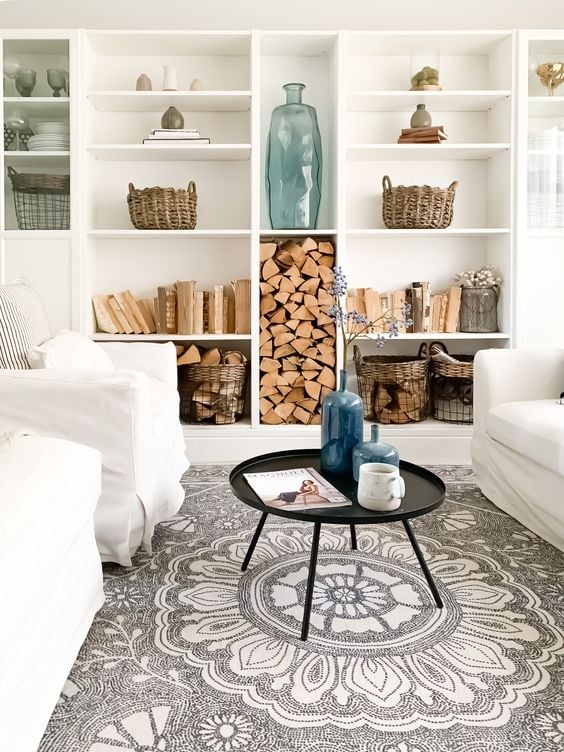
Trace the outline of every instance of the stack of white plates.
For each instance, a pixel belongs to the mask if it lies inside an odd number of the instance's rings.
[[[29,138],[27,145],[30,151],[69,151],[69,135],[46,134],[44,135],[36,135]]]
[[[60,121],[47,121],[36,124],[33,129],[36,134],[39,135],[53,134],[68,137],[69,133],[69,126],[68,122]]]

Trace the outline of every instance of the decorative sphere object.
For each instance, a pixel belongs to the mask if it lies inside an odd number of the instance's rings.
[[[179,129],[184,128],[184,118],[181,112],[175,106],[171,106],[163,113],[161,120],[161,127],[164,129]]]
[[[147,75],[143,73],[137,78],[136,85],[136,91],[152,91],[152,84],[151,80]]]
[[[190,90],[193,91],[200,91],[204,90],[204,88],[203,84],[200,79],[194,78],[196,79],[193,79],[190,85]]]

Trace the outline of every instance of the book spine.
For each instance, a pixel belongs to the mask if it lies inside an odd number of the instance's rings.
[[[448,294],[445,331],[448,332],[456,332],[457,328],[460,309],[462,287],[450,287]]]
[[[430,330],[431,318],[431,297],[430,282],[422,282],[422,331],[427,334]]]
[[[421,282],[412,282],[412,308],[413,330],[414,333],[422,333],[423,331],[422,327],[423,313],[423,294]]]

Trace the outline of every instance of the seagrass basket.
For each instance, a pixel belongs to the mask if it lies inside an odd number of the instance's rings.
[[[141,189],[137,189],[130,182],[127,200],[131,222],[137,229],[154,230],[186,230],[195,229],[197,222],[197,200],[196,185],[194,181],[190,181],[187,190],[181,189],[153,187]]]
[[[18,228],[22,230],[65,230],[70,228],[70,175],[64,175],[37,173],[19,173],[9,165],[7,171],[12,184],[16,217]]]
[[[212,423],[218,425],[233,424],[244,415],[248,363],[236,364],[207,365],[193,364],[179,366],[179,380],[178,387],[180,398],[180,417],[188,423]]]
[[[385,226],[390,229],[444,229],[452,223],[455,193],[458,182],[454,181],[445,189],[426,185],[422,186],[392,186],[390,177],[386,175],[383,179],[383,198],[382,213]]]
[[[422,343],[416,357],[400,355],[396,356],[382,355],[363,356],[357,346],[354,347],[354,357],[359,393],[362,399],[365,419],[385,424],[398,424],[423,421],[427,416],[429,408],[428,350],[426,343]]]
[[[432,412],[434,418],[444,422],[460,424],[471,424],[473,420],[473,369],[474,355],[456,355],[457,363],[448,363],[430,358],[430,381]],[[438,341],[430,344],[431,353],[437,348],[448,355],[447,347]]]

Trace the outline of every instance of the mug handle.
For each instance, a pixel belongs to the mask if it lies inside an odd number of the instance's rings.
[[[399,476],[397,476],[397,480],[399,481],[399,490],[400,490],[399,494],[399,498],[403,498],[405,495],[405,483],[403,477]]]

